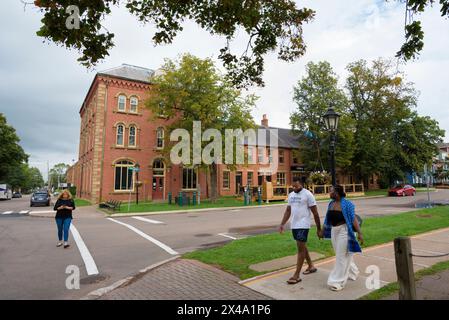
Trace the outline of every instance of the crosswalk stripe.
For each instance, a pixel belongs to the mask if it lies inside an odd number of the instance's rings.
[[[146,222],[154,224],[164,224],[163,222],[155,220],[145,218],[141,217],[132,217],[135,219]]]
[[[22,214],[26,214],[31,210],[23,210],[18,213]]]
[[[2,214],[6,215],[11,214],[14,212],[12,211],[7,211],[2,213]]]
[[[54,213],[56,212],[52,210],[42,211],[33,211],[35,210],[28,212],[30,213],[38,214],[41,213]]]
[[[144,233],[140,230],[130,225],[111,218],[106,218],[109,220],[116,223],[124,226],[138,234],[147,240],[155,244],[170,254],[174,255],[178,255],[178,252],[175,251],[171,248],[159,241]]]
[[[70,230],[79,250],[82,258],[85,264],[86,270],[88,275],[94,275],[99,274],[99,272],[95,262],[90,252],[84,242],[81,236],[76,228],[73,223],[70,226]]]

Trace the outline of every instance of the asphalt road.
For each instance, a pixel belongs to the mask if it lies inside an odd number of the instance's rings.
[[[144,217],[144,221],[131,217],[108,219],[92,207],[76,208],[73,223],[82,240],[74,238],[73,229],[70,238],[72,246],[68,249],[56,248],[56,227],[53,219],[33,217],[24,212],[31,210],[40,211],[53,209],[48,207],[29,207],[29,196],[23,198],[0,202],[0,299],[77,299],[96,289],[107,286],[148,266],[189,251],[216,246],[247,236],[275,231],[286,206],[267,206],[244,209],[212,211],[194,213],[154,215]],[[362,216],[373,216],[393,214],[413,210],[416,202],[425,200],[428,196],[424,193],[418,193],[416,197],[361,199],[353,200],[358,214]],[[71,265],[79,267],[81,283],[80,289],[70,290],[66,288],[66,268]],[[449,189],[430,193],[433,200],[449,200]],[[324,215],[327,203],[322,201],[318,204],[320,215]],[[91,270],[99,270],[97,274]]]

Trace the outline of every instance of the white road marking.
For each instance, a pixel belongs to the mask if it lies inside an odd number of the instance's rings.
[[[230,236],[225,233],[219,233],[218,235],[229,238],[235,240],[237,240],[237,238]]]
[[[18,213],[22,214],[26,214],[31,210],[23,210]]]
[[[116,220],[111,218],[106,218],[109,220],[126,227],[138,234],[149,241],[155,244],[170,254],[174,255],[178,255],[178,252],[175,251],[166,245],[159,241],[146,234],[140,230],[130,225]]]
[[[6,215],[11,214],[14,212],[12,211],[7,211],[2,213],[2,214]]]
[[[40,211],[33,211],[35,210],[31,211],[28,213],[33,213],[37,214],[42,213],[55,213],[55,212],[54,210]]]
[[[99,273],[98,269],[93,258],[84,242],[75,226],[74,227],[73,222],[70,227],[70,230],[74,239],[79,250],[86,267],[87,274],[90,275],[95,275]]]
[[[142,221],[154,224],[164,224],[163,222],[155,220],[145,218],[141,217],[132,217],[132,218]]]
[[[242,210],[240,209],[235,209],[231,210],[233,212],[237,212]]]

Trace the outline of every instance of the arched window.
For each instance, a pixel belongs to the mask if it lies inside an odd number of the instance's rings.
[[[138,101],[137,97],[131,97],[130,100],[130,112],[135,113],[139,112],[138,111]]]
[[[123,146],[124,144],[124,125],[120,124],[117,127],[116,140],[116,144],[119,146]]]
[[[125,111],[126,109],[126,96],[124,95],[119,95],[118,100],[118,110],[121,111]]]
[[[160,126],[157,130],[157,148],[163,148],[164,146],[164,129],[161,127]]]
[[[164,174],[164,170],[165,166],[163,161],[161,159],[157,159],[153,161],[153,176],[163,176]]]
[[[134,166],[133,162],[124,160],[125,161],[119,161],[115,163],[115,178],[114,189],[118,191],[128,191],[133,189],[133,171],[129,168]]]
[[[136,146],[136,127],[134,126],[130,126],[129,129],[129,136],[128,145],[133,147]]]

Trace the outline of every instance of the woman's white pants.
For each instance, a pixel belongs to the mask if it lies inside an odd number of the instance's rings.
[[[353,260],[353,253],[348,252],[348,231],[347,226],[348,225],[344,224],[336,227],[332,227],[331,233],[331,237],[332,243],[336,256],[336,260],[335,265],[328,278],[328,285],[334,290],[342,290],[345,286],[348,279],[356,280],[359,274],[359,271]]]

